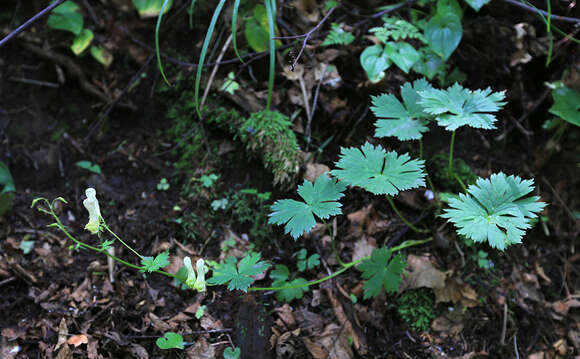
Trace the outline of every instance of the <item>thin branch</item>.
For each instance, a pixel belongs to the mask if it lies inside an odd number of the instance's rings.
[[[556,20],[565,22],[576,23],[576,24],[580,23],[580,19],[576,18],[569,17],[551,14],[547,12],[528,5],[522,2],[515,0],[502,0],[505,2],[510,4],[524,9],[528,11],[542,14],[544,16],[549,16],[552,20]]]
[[[211,85],[214,79],[216,74],[219,67],[220,61],[221,61],[233,38],[231,34],[230,34],[223,46],[216,60],[216,63],[210,75],[207,85],[200,103],[200,107],[203,107],[204,104],[211,87]]]
[[[35,15],[4,38],[0,42],[0,47],[1,47],[10,40],[28,27],[36,21],[45,15],[65,1],[66,0],[58,0],[53,3]]]
[[[294,71],[294,69],[306,46],[308,41],[314,32],[316,32],[320,27],[328,18],[334,11],[337,7],[332,7],[317,25],[312,29],[308,32],[304,34],[284,37],[274,37],[274,39],[293,39],[304,38],[301,49],[291,66],[291,71]]]

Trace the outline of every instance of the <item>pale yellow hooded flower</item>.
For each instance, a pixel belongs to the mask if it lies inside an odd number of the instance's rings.
[[[89,213],[89,221],[84,228],[93,234],[97,234],[99,232],[99,228],[101,221],[101,216],[100,209],[98,201],[96,197],[96,190],[93,188],[87,188],[85,192],[87,198],[83,202],[83,204]]]

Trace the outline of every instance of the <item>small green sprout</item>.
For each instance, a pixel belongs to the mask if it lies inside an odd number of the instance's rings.
[[[157,190],[161,191],[165,191],[169,189],[170,188],[170,184],[168,182],[166,178],[162,178],[158,184],[157,185]]]

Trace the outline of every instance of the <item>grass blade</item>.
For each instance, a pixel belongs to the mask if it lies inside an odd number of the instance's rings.
[[[159,42],[159,32],[162,19],[166,7],[170,0],[165,0],[161,8],[161,10],[158,16],[157,22],[155,30],[155,47],[156,51],[157,63],[159,70],[165,82],[170,86],[171,86],[164,72],[163,67],[161,60]]]
[[[268,90],[266,110],[270,110],[273,90],[274,85],[275,65],[275,39],[274,41],[275,33],[274,27],[275,25],[275,0],[265,0],[265,4],[268,18],[269,32],[269,50],[270,54],[269,75]]]
[[[189,8],[187,12],[188,12],[189,18],[189,25],[190,29],[193,29],[193,16],[194,8],[196,0],[192,0]]]
[[[195,83],[194,102],[198,116],[201,118],[201,112],[199,106],[199,90],[203,66],[211,38],[216,25],[217,21],[226,1],[227,0],[220,0],[214,11],[202,48],[198,64]]]
[[[241,0],[235,0],[234,7],[233,6],[232,25],[232,34],[233,48],[236,55],[241,62],[244,62],[238,51],[237,44],[237,19],[238,11],[240,3]]]

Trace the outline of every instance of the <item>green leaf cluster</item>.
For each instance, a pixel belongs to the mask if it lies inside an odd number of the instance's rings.
[[[391,40],[397,41],[404,39],[416,39],[425,42],[425,38],[418,27],[404,20],[392,17],[383,17],[383,26],[371,28],[369,32],[373,33],[381,42],[385,43]]]
[[[254,276],[258,275],[267,270],[270,265],[264,261],[260,261],[261,255],[260,253],[251,252],[239,261],[239,264],[235,257],[229,257],[222,263],[216,264],[213,269],[213,276],[207,280],[207,283],[212,284],[218,284],[220,285],[228,283],[228,290],[241,290],[245,292],[254,281],[253,275]]]
[[[332,23],[331,25],[331,29],[329,33],[321,45],[324,46],[347,45],[353,42],[355,38],[353,34],[349,32],[344,30],[340,24]]]
[[[297,260],[298,258],[297,264],[298,270],[301,272],[312,269],[320,265],[320,258],[319,254],[315,253],[309,256],[308,257],[307,250],[303,248],[297,252]]]
[[[273,280],[272,287],[287,287],[296,286],[296,288],[289,288],[277,290],[275,295],[277,300],[287,302],[289,302],[293,300],[302,298],[304,293],[308,291],[307,280],[301,277],[290,279],[290,270],[284,265],[276,265],[274,270],[270,274],[270,278]]]
[[[169,259],[169,253],[167,249],[166,251],[159,253],[155,258],[148,256],[146,256],[141,259],[141,263],[143,267],[140,271],[143,272],[153,272],[169,265],[170,264]]]

